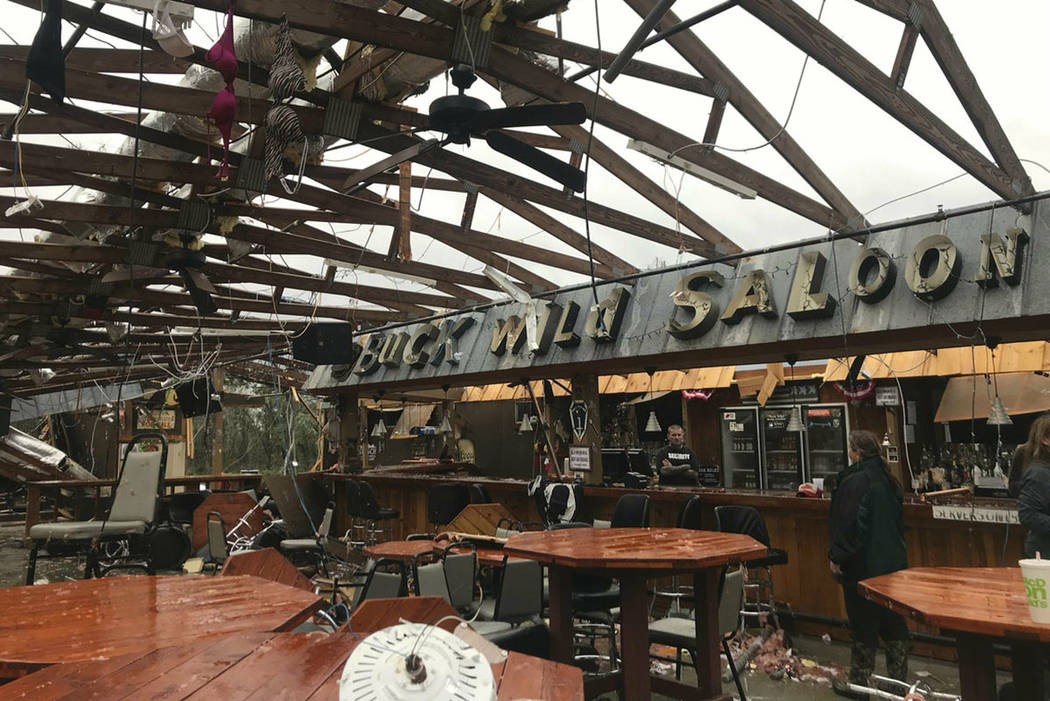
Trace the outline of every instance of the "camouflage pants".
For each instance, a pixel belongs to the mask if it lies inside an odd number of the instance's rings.
[[[849,681],[856,684],[867,685],[869,676],[873,673],[875,667],[877,647],[854,641],[851,646]],[[885,641],[885,648],[887,676],[902,681],[907,681],[908,657],[910,642],[906,640]]]

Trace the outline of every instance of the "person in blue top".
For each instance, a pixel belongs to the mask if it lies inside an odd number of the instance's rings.
[[[1031,558],[1035,558],[1037,553],[1044,558],[1050,558],[1050,415],[1044,414],[1034,420],[1029,433],[1028,441],[1022,446],[1020,486],[1018,497],[1019,520],[1027,531],[1025,542],[1025,556]]]
[[[887,676],[906,682],[910,632],[903,617],[864,598],[857,590],[857,581],[907,568],[907,560],[903,530],[902,488],[881,459],[878,439],[873,432],[858,430],[850,432],[848,452],[851,464],[838,475],[837,486],[832,496],[829,521],[829,560],[832,574],[842,586],[852,640],[849,682],[866,686],[874,668],[879,636],[885,641]],[[838,694],[853,698],[865,698],[848,690],[848,684],[835,679],[832,687]]]

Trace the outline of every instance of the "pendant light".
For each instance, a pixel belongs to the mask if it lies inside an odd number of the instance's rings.
[[[792,406],[791,413],[784,429],[788,432],[804,432],[805,426],[802,420],[800,406],[796,404]],[[788,354],[785,358],[789,365],[791,373],[791,381],[794,381],[794,366],[798,359],[798,356],[794,354]]]
[[[662,433],[662,428],[658,420],[655,409],[652,409],[649,414],[644,431],[648,433]],[[645,369],[649,377],[649,401],[653,401],[653,388],[652,386],[653,376],[656,370],[656,367],[650,367]]]
[[[370,435],[376,438],[382,438],[387,435],[388,431],[383,418],[382,412],[380,412],[379,420],[374,427]]]
[[[447,394],[449,387],[448,383],[442,386],[444,394],[444,400],[442,406],[442,420],[437,431],[442,434],[447,434],[452,432],[452,428],[448,418],[449,407]]]
[[[528,414],[523,414],[518,430],[518,434],[521,435],[529,432],[533,430],[533,424],[531,420],[533,418]]]
[[[991,405],[987,424],[997,426],[1012,425],[1013,423],[1002,402],[1001,398],[996,394]]]

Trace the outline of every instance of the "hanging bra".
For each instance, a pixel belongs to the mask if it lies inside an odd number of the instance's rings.
[[[231,1],[227,14],[227,22],[225,30],[213,47],[207,51],[205,57],[222,76],[227,84],[232,84],[237,74],[237,59],[235,51],[233,33],[233,4]]]
[[[236,106],[236,98],[234,94],[232,84],[223,88],[215,97],[207,115],[215,125],[222,136],[224,148],[224,154],[222,162],[217,173],[218,177],[225,181],[228,177],[229,146],[230,144],[232,127],[235,120]]]
[[[296,54],[291,38],[286,16],[280,26],[276,36],[274,57],[269,76],[269,84],[272,99],[277,103],[293,97],[296,90],[304,90],[306,83],[304,73],[295,58]]]

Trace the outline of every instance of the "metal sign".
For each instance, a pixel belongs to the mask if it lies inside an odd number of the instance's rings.
[[[862,248],[847,238],[748,256],[736,267],[709,262],[684,270],[670,269],[632,281],[599,284],[596,293],[589,288],[562,290],[547,296],[529,320],[517,302],[353,336],[355,361],[347,374],[338,374],[332,366],[318,366],[303,389],[325,395],[354,387],[361,390],[438,387],[468,376],[471,383],[570,376],[586,366],[604,374],[636,371],[658,357],[661,367],[700,367],[724,364],[729,348],[735,363],[767,362],[782,355],[787,343],[804,357],[828,357],[836,349],[863,347],[870,353],[920,349],[960,343],[954,326],[973,323],[973,309],[982,308],[984,331],[1010,341],[1043,339],[1050,316],[1050,276],[1027,274],[1032,262],[1050,257],[1050,202],[1035,202],[1032,215],[1020,215],[1010,206],[951,217],[951,235],[938,234],[938,223],[908,225],[869,234]],[[526,329],[534,321],[537,328],[536,348],[529,348]],[[829,293],[840,289],[847,292],[840,302]]]
[[[582,441],[587,429],[589,414],[587,406],[585,402],[581,400],[574,400],[570,406],[569,413],[574,436],[577,442]]]
[[[878,386],[875,390],[875,402],[876,406],[900,406],[900,395],[897,386],[892,385],[890,386]]]
[[[1019,524],[1018,510],[980,507],[933,505],[932,510],[933,519],[964,521],[979,523],[1008,524]]]
[[[590,455],[590,446],[569,446],[569,469],[576,472],[583,471],[589,471],[592,469]]]

